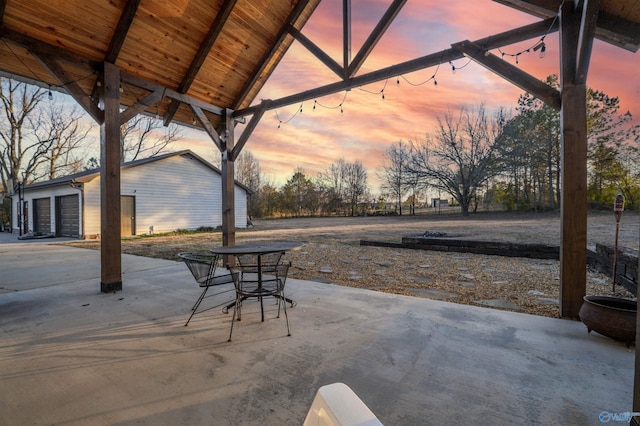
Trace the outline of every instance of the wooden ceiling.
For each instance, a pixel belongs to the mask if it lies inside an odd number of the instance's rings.
[[[598,15],[596,33],[596,38],[633,52],[637,52],[640,47],[640,1],[634,0],[598,0]],[[550,18],[556,16],[563,1],[559,0],[493,0],[541,18]]]
[[[294,39],[287,29],[300,30],[321,0],[59,0],[0,0],[0,69],[4,74],[54,87],[63,87],[85,107],[98,113],[96,102],[102,61],[114,63],[124,74],[120,100],[124,106],[147,103],[143,110],[190,126],[194,120],[194,114],[188,105],[167,97],[167,89],[221,109],[236,109],[249,106]],[[220,122],[214,108],[203,108],[212,123]],[[153,101],[161,98],[159,105]]]

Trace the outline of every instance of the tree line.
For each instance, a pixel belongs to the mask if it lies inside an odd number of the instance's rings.
[[[339,215],[359,215],[390,206],[400,215],[406,205],[412,214],[414,206],[425,203],[428,196],[452,200],[466,215],[482,206],[495,206],[509,210],[554,210],[560,207],[562,171],[559,113],[527,93],[519,97],[514,113],[502,107],[490,113],[484,104],[452,110],[436,118],[436,125],[419,140],[397,141],[386,150],[380,168],[375,172],[381,183],[376,196],[371,189],[363,162],[340,158],[316,176],[308,176],[303,169],[294,170],[291,177],[280,188],[262,173],[258,159],[249,151],[242,152],[235,164],[236,179],[251,189],[247,213],[252,217]],[[93,127],[78,108],[52,98],[50,90],[0,77],[0,182],[5,190],[19,182],[27,184],[97,167],[100,160],[87,155],[95,138],[90,137]],[[620,99],[590,88],[587,92],[588,130],[588,197],[593,206],[611,206],[619,191],[626,197],[628,208],[638,208],[640,201],[640,178],[639,129],[629,112],[620,112]],[[161,121],[147,116],[138,116],[121,126],[121,161],[130,161],[155,155],[170,149],[171,143],[181,138],[180,127],[173,125],[163,129]],[[546,83],[558,89],[558,76],[548,76]]]

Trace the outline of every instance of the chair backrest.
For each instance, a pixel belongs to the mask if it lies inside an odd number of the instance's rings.
[[[214,275],[217,264],[220,257],[212,253],[204,252],[184,252],[177,255],[181,257],[196,280],[199,284],[203,284],[209,281]]]
[[[261,255],[262,273],[275,272],[277,265],[279,265],[284,252],[275,252]],[[257,272],[258,264],[258,255],[251,254],[247,255],[243,255],[237,256],[238,265],[242,272],[246,273],[249,272]]]

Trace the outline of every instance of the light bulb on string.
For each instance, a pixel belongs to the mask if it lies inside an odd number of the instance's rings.
[[[49,100],[53,100],[53,95],[51,90],[51,86],[49,86],[48,97]]]
[[[381,96],[383,100],[385,99],[384,90],[385,89],[381,90]]]
[[[449,60],[449,64],[450,64],[452,69],[452,73],[455,74],[456,72],[456,68],[454,64],[450,61]]]
[[[545,56],[546,50],[546,45],[544,41],[544,37],[543,37],[536,46],[533,47],[534,52],[535,51],[539,51],[539,57],[542,58]]]
[[[314,100],[314,104],[312,109],[314,110],[312,111],[315,111],[317,102],[317,100]]]

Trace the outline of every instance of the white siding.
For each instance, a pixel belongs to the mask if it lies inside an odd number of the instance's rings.
[[[51,232],[55,234],[56,226],[56,222],[55,197],[60,196],[78,194],[80,209],[82,205],[82,198],[80,190],[69,186],[59,186],[25,191],[23,199],[28,202],[28,226],[30,231],[34,230],[34,207],[33,199],[49,198],[51,209]],[[17,192],[12,199],[13,232],[19,233],[17,211],[19,200]],[[83,218],[80,214],[80,233],[82,233],[82,224]]]
[[[186,154],[174,156],[121,170],[121,194],[135,196],[135,207],[136,235],[147,234],[152,226],[154,233],[169,232],[178,229],[195,229],[199,227],[217,227],[222,225],[221,175],[198,160]],[[85,185],[85,232],[88,236],[100,234],[100,178],[98,177]],[[235,202],[236,227],[246,227],[247,213],[246,191],[236,184]]]

